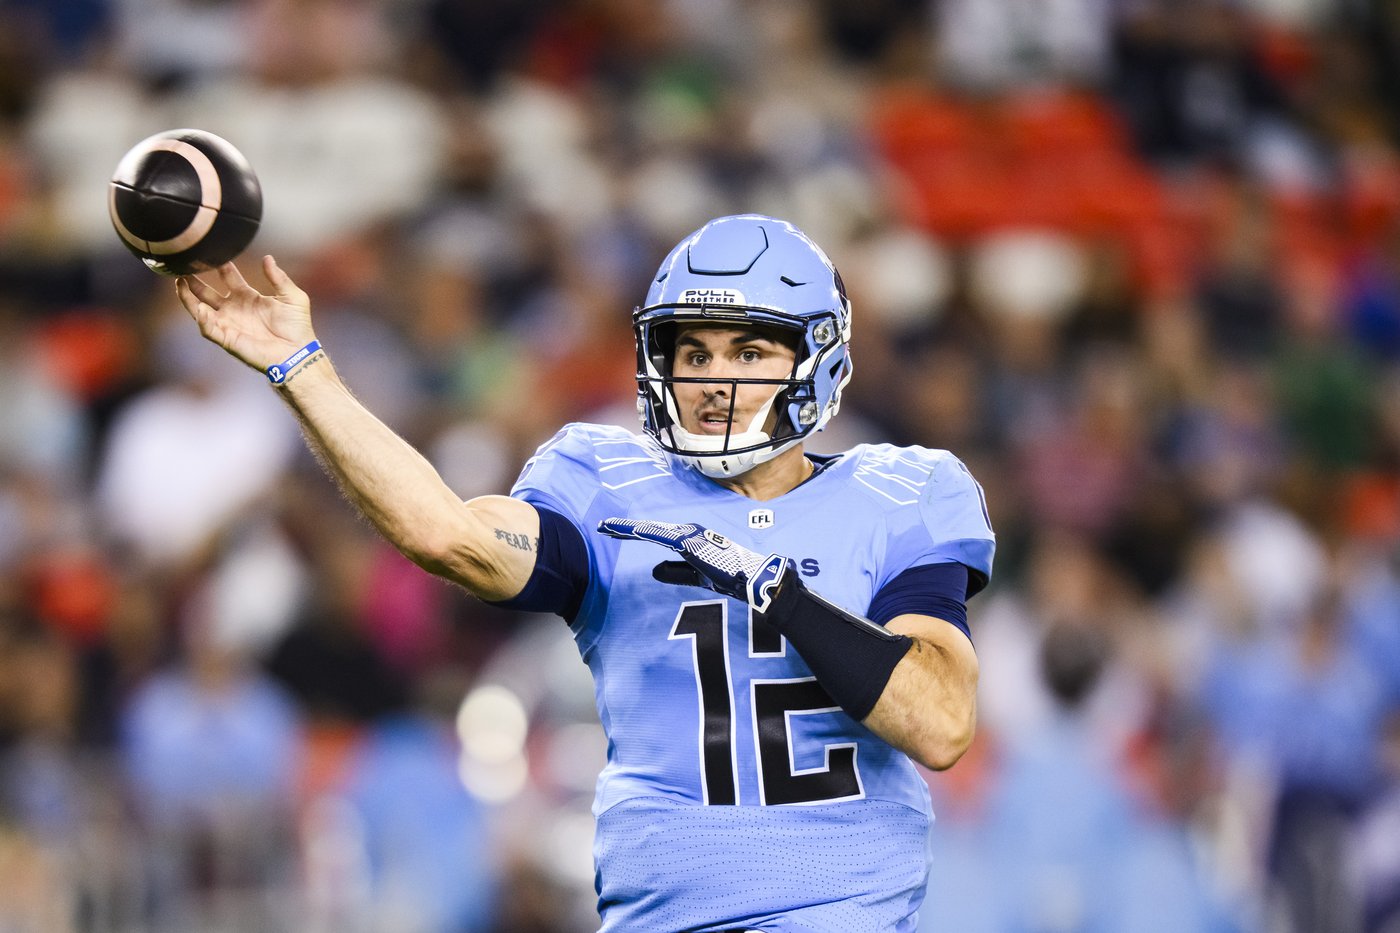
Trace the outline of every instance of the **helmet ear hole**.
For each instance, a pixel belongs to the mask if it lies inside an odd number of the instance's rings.
[[[774,327],[769,330],[775,340],[791,351],[799,358],[802,354],[804,339],[804,334],[799,330],[782,327]]]
[[[646,352],[658,373],[664,376],[670,376],[674,362],[677,325],[673,320],[654,323],[648,330],[648,344]]]

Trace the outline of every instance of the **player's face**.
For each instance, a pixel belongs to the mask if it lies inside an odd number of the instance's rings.
[[[777,387],[770,385],[734,384],[729,379],[784,379],[790,377],[795,363],[795,350],[771,330],[713,325],[693,325],[681,328],[677,337],[672,373],[675,377],[706,379],[713,378],[715,382],[675,383],[674,390],[683,428],[691,433],[717,435],[748,430],[755,415],[775,394]],[[771,431],[776,423],[777,413],[771,411],[762,429]]]

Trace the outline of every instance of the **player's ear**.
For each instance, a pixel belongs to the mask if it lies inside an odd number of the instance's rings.
[[[707,586],[705,579],[697,569],[684,561],[668,561],[657,564],[653,569],[653,577],[660,582],[674,585],[691,586]]]

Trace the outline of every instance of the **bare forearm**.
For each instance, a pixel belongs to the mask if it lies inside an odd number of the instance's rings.
[[[266,294],[250,286],[233,262],[220,266],[208,282],[194,276],[177,279],[176,295],[200,328],[202,335],[259,373],[286,359],[278,390],[299,419],[310,446],[352,502],[394,546],[425,569],[456,582],[484,599],[502,599],[518,593],[533,571],[539,516],[529,504],[502,496],[484,496],[465,503],[450,490],[427,460],[359,403],[340,380],[324,350],[305,355],[317,346],[310,320],[310,299],[270,256],[263,257],[262,270],[271,290]]]
[[[883,693],[863,724],[931,769],[942,770],[954,764],[970,744],[975,729],[978,668],[975,655],[963,634],[941,620],[904,618],[893,620],[887,627],[913,638],[913,645],[893,671]],[[948,629],[930,634],[938,625]]]
[[[488,599],[512,594],[498,592],[510,585],[497,578],[513,578],[508,567],[499,566],[511,557],[500,548],[481,547],[483,537],[492,534],[478,514],[453,493],[426,459],[355,399],[323,353],[297,370],[279,391],[297,417],[312,450],[352,503],[389,542],[425,569],[464,585]]]
[[[956,626],[935,617],[913,613],[901,614],[883,626],[848,611],[807,588],[795,576],[761,592],[765,599],[761,617],[789,640],[836,705],[892,745],[934,770],[950,767],[969,746],[974,726],[977,659],[969,640]],[[675,535],[662,522],[634,532],[623,524],[634,520],[616,518],[613,533],[662,536]],[[761,579],[772,560],[745,550],[737,559],[749,562],[748,579]],[[689,555],[680,568],[711,567],[702,544],[692,551],[688,540],[678,549]],[[690,575],[667,572],[670,582],[689,582]],[[693,526],[673,526],[683,535],[699,536]]]

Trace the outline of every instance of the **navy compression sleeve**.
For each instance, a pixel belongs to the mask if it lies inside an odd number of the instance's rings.
[[[912,613],[943,619],[953,624],[971,638],[966,615],[966,602],[970,573],[965,565],[955,562],[944,562],[914,567],[904,571],[879,590],[872,601],[868,613],[869,619],[882,625],[901,615]]]
[[[554,612],[571,623],[577,614],[589,582],[589,556],[583,536],[570,521],[555,511],[532,503],[540,517],[540,533],[536,550],[536,562],[531,576],[519,594],[506,600],[487,601],[492,605],[507,609],[530,612]]]

